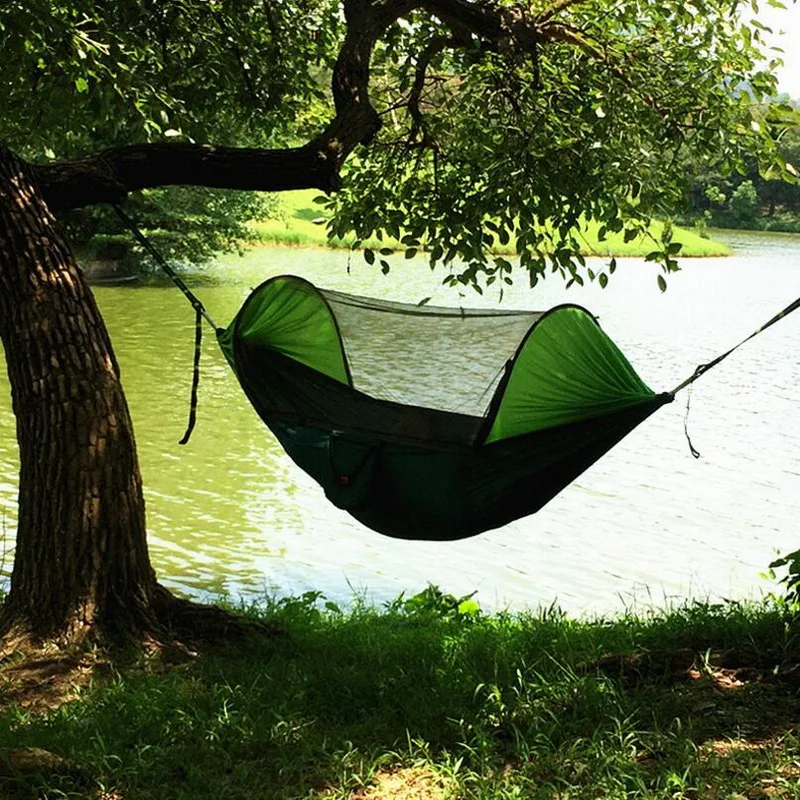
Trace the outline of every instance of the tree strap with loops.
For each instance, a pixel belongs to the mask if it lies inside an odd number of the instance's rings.
[[[674,389],[672,395],[688,386],[686,411],[684,419],[684,432],[693,458],[700,458],[700,454],[692,443],[688,430],[688,422],[692,384],[700,377],[730,355],[737,349],[772,325],[800,307],[800,297],[740,342],[708,363],[697,366],[693,374]]]
[[[187,444],[196,423],[200,374],[200,366],[202,335],[202,315],[199,309],[196,309],[195,330],[195,342],[193,366],[193,378],[192,382],[189,417],[186,430],[179,444],[183,445]]]
[[[179,444],[183,445],[187,444],[196,423],[200,374],[200,365],[202,338],[202,322],[204,318],[216,331],[217,327],[199,299],[191,291],[182,279],[169,265],[161,254],[145,236],[132,219],[118,205],[114,205],[114,210],[127,227],[131,230],[134,237],[151,256],[165,273],[181,291],[195,310],[195,340],[193,366],[193,378],[192,382],[189,417],[186,430]]]
[[[711,361],[705,364],[698,365],[694,373],[680,384],[673,390],[672,394],[676,394],[677,392],[690,385],[709,370],[718,364],[747,342],[762,332],[800,307],[800,297],[789,305],[744,339],[734,346]]]

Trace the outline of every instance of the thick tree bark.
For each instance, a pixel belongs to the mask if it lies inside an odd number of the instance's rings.
[[[6,353],[20,453],[19,523],[11,588],[0,618],[0,632],[73,641],[98,623],[103,629],[143,629],[153,624],[150,603],[159,590],[147,553],[143,496],[131,421],[109,337],[90,291],[33,180],[31,171],[7,150],[0,148],[0,336]]]

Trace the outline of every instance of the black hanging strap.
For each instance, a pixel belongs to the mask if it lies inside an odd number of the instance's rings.
[[[687,393],[687,399],[686,410],[684,418],[684,429],[685,435],[691,454],[695,459],[699,459],[701,457],[701,453],[695,448],[690,437],[688,429],[688,422],[690,410],[691,389],[693,388],[689,384],[689,389]]]
[[[192,386],[191,390],[190,411],[186,431],[179,444],[183,445],[187,444],[196,423],[202,338],[202,320],[205,319],[216,331],[216,325],[205,309],[201,301],[194,295],[181,278],[169,265],[161,254],[145,236],[132,219],[118,205],[114,205],[114,209],[119,217],[131,231],[134,237],[153,258],[159,266],[187,298],[195,311],[195,339]]]
[[[181,278],[169,265],[163,256],[145,236],[130,216],[118,205],[113,205],[114,210],[120,218],[131,231],[134,237],[139,243],[151,256],[165,273],[182,292],[196,311],[200,315],[216,330],[217,326],[204,307],[201,301],[194,295]]]
[[[202,322],[203,318],[199,309],[196,309],[195,334],[195,343],[193,369],[193,376],[191,392],[190,409],[189,417],[186,430],[179,444],[183,445],[187,444],[189,440],[196,423],[200,374],[200,363],[202,339]]]
[[[754,337],[762,332],[800,307],[800,297],[773,317],[763,325],[733,347],[706,364],[702,364],[697,367],[694,373],[675,388],[672,393],[674,394],[693,383],[697,379],[726,358],[737,349]]]

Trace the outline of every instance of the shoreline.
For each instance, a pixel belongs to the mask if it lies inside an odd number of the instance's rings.
[[[333,242],[292,241],[289,233],[284,241],[277,235],[273,238],[260,238],[246,242],[246,248],[251,249],[259,248],[328,250],[343,251],[351,250],[350,244]],[[678,260],[691,259],[726,258],[734,253],[730,247],[716,240],[709,240],[714,245],[719,245],[720,252],[713,252],[686,254],[682,253],[678,255]],[[642,259],[646,254],[643,250],[641,254],[626,252],[616,252],[612,251],[602,253],[591,250],[582,250],[581,255],[590,258]],[[518,258],[519,254],[515,251],[503,250],[492,250],[490,254],[509,258]],[[430,251],[420,246],[419,255],[424,256]],[[403,250],[399,247],[394,249],[393,255],[402,254]],[[370,249],[377,249],[379,245],[384,248],[388,246],[383,243],[375,243],[375,247]],[[366,248],[362,246],[353,252],[362,252]]]
[[[350,249],[349,241],[329,240],[326,235],[325,219],[312,199],[319,193],[312,190],[281,193],[282,217],[253,223],[249,226],[254,234],[253,244],[286,247],[317,247],[335,249]],[[579,233],[578,238],[584,242],[580,254],[586,257],[611,258],[642,258],[655,249],[664,225],[657,220],[651,224],[651,238],[642,241],[642,237],[626,243],[621,233],[609,233],[602,243],[596,236],[598,225],[589,225],[586,230]],[[706,237],[689,229],[675,226],[673,241],[684,243],[684,248],[678,255],[679,260],[685,258],[725,257],[732,254],[732,248],[722,242]],[[367,248],[375,250],[386,248],[402,254],[406,248],[399,241],[386,237],[381,240],[374,238],[363,241],[359,250]],[[512,236],[509,245],[490,249],[493,255],[516,258],[517,254]],[[426,252],[423,245],[419,250],[421,255]]]

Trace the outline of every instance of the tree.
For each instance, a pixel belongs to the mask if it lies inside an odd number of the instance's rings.
[[[731,212],[737,221],[743,225],[754,222],[758,209],[758,198],[755,187],[752,181],[746,180],[740,184],[731,196],[730,201]]]
[[[719,227],[748,228],[791,231],[800,229],[800,219],[796,219],[800,205],[800,182],[796,179],[800,171],[800,129],[798,122],[798,104],[775,100],[765,115],[771,118],[782,118],[784,124],[779,129],[777,139],[778,168],[764,170],[754,157],[746,158],[744,169],[737,172],[727,172],[719,165],[708,166],[689,163],[685,165],[686,173],[691,176],[685,200],[685,209],[691,217],[701,211],[709,222]]]
[[[0,618],[0,633],[71,643],[88,637],[165,635],[178,613],[192,614],[157,583],[147,555],[142,494],[133,435],[114,355],[102,319],[52,213],[93,204],[118,203],[138,189],[184,184],[259,191],[310,188],[337,194],[333,231],[400,235],[410,252],[424,244],[449,281],[476,285],[510,279],[511,263],[487,254],[490,241],[515,235],[521,264],[533,284],[550,269],[582,282],[582,263],[572,230],[580,218],[598,219],[606,229],[636,231],[682,188],[675,165],[684,153],[737,166],[746,154],[775,155],[770,119],[734,91],[746,84],[756,100],[774,91],[774,78],[760,63],[760,30],[740,23],[735,0],[622,0],[555,0],[532,6],[507,0],[347,0],[337,3],[296,0],[274,4],[225,0],[70,2],[49,0],[8,0],[0,14],[0,46],[5,56],[0,88],[0,158],[0,334],[7,357],[21,457],[19,526],[11,589]],[[653,255],[665,270],[675,269],[674,246],[667,241]]]

